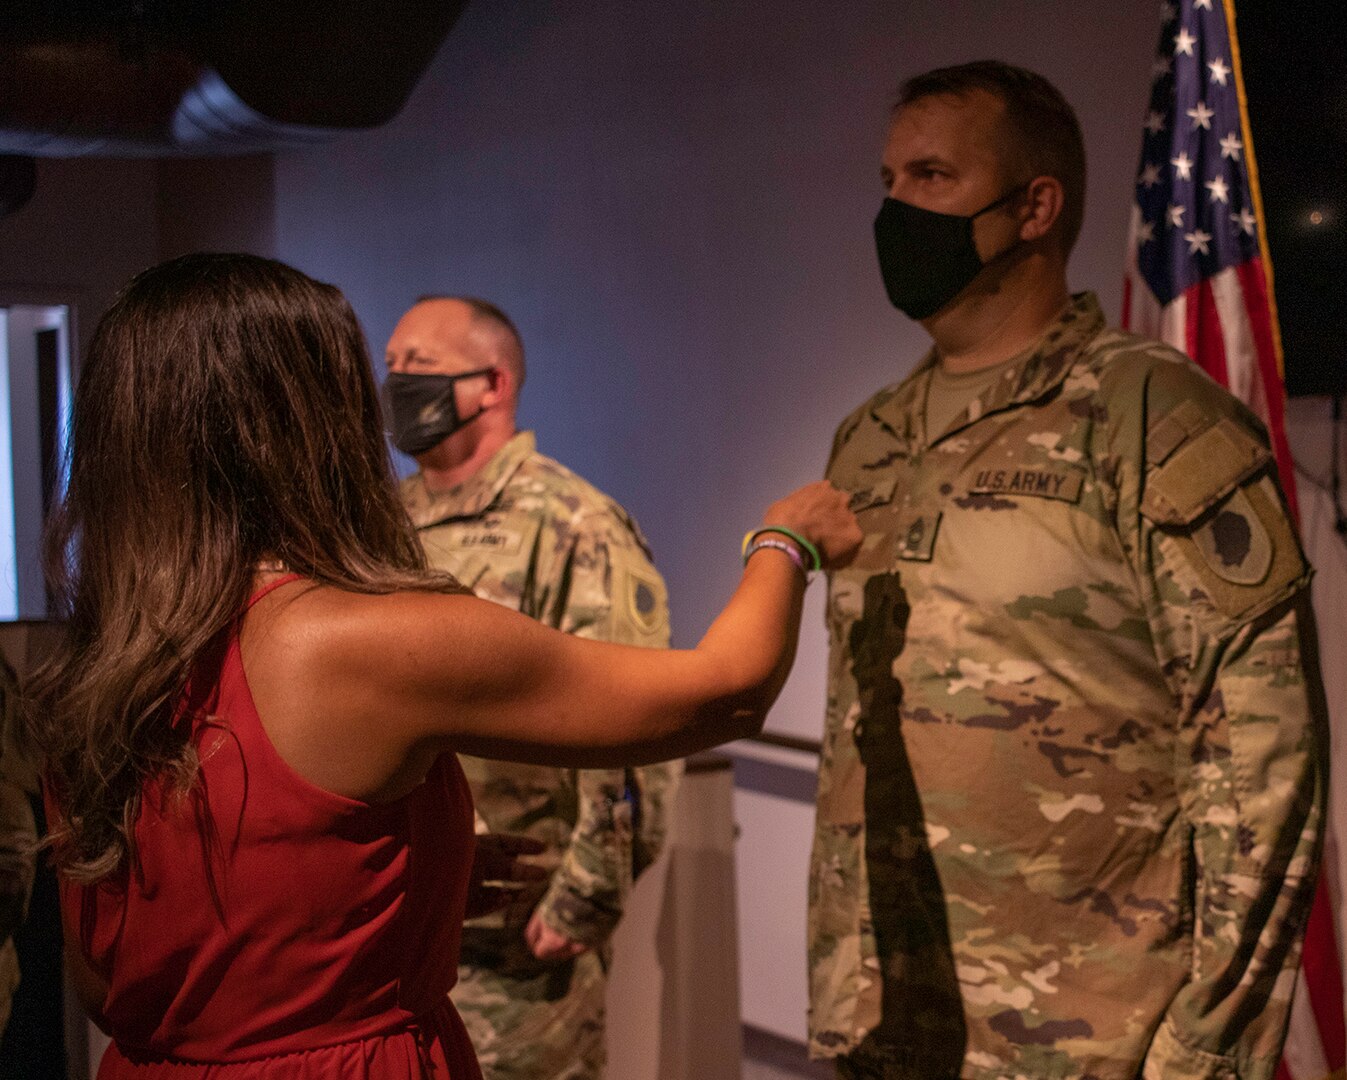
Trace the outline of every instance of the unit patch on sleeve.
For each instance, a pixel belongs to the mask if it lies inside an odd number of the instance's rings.
[[[668,632],[668,605],[666,589],[661,579],[642,558],[632,552],[616,550],[610,554],[613,561],[613,624],[611,630],[612,640],[621,643],[660,647],[666,644]]]
[[[1211,571],[1226,581],[1242,585],[1257,585],[1263,581],[1272,565],[1274,552],[1271,538],[1245,492],[1237,489],[1217,512],[1192,536]]]
[[[1277,602],[1305,579],[1307,568],[1297,539],[1271,479],[1266,475],[1237,489],[1186,532],[1175,529],[1162,536],[1159,544],[1174,551],[1196,573],[1196,585],[1213,606],[1226,617],[1247,618]]]

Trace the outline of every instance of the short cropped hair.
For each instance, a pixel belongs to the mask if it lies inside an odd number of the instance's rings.
[[[938,95],[961,96],[978,89],[995,96],[1005,104],[1005,164],[1024,175],[1025,180],[1044,175],[1056,178],[1063,185],[1064,201],[1060,219],[1060,237],[1064,253],[1070,254],[1083,222],[1086,181],[1086,161],[1082,131],[1075,111],[1053,84],[1034,72],[999,61],[984,60],[938,69],[913,77],[902,85],[894,113],[917,100]]]
[[[424,294],[416,298],[415,304],[438,301],[456,301],[467,305],[473,312],[474,322],[484,324],[496,339],[497,356],[511,371],[515,378],[516,392],[523,387],[526,374],[524,347],[521,334],[512,320],[500,307],[486,300],[477,297],[448,294]]]

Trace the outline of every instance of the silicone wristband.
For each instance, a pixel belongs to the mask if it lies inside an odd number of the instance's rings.
[[[777,525],[769,525],[749,532],[745,538],[743,547],[746,552],[750,544],[763,534],[775,532],[785,536],[800,546],[808,554],[811,564],[808,569],[812,571],[821,570],[822,562],[819,551],[813,544],[800,534],[786,527]]]
[[[756,551],[764,549],[772,549],[784,552],[808,580],[809,575],[799,548],[783,541],[770,539],[763,539],[752,543],[744,555],[745,565]]]

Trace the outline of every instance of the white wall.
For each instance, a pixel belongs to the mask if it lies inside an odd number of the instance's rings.
[[[1334,769],[1329,782],[1329,812],[1330,830],[1323,871],[1336,905],[1336,926],[1341,957],[1347,937],[1347,906],[1343,902],[1347,876],[1347,760],[1347,537],[1335,531],[1336,517],[1330,488],[1332,469],[1332,408],[1330,398],[1317,397],[1294,399],[1288,405],[1288,436],[1297,465],[1297,484],[1302,534],[1307,555],[1316,572],[1312,588],[1318,628],[1321,668],[1328,707]],[[1347,430],[1339,431],[1339,474],[1347,477]]]

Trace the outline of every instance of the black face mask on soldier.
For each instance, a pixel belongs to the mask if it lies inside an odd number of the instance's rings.
[[[383,401],[387,428],[394,444],[403,453],[413,456],[426,452],[481,415],[486,409],[480,408],[469,417],[458,416],[455,388],[458,381],[490,374],[495,368],[486,368],[452,375],[389,373],[383,385]]]
[[[986,265],[976,250],[973,233],[973,220],[1009,201],[1029,185],[1019,185],[972,215],[953,215],[927,210],[893,198],[886,198],[874,223],[878,258],[886,290],[893,305],[914,320],[922,320],[936,313],[968,286]],[[1020,241],[993,257],[997,260],[1019,246]]]

